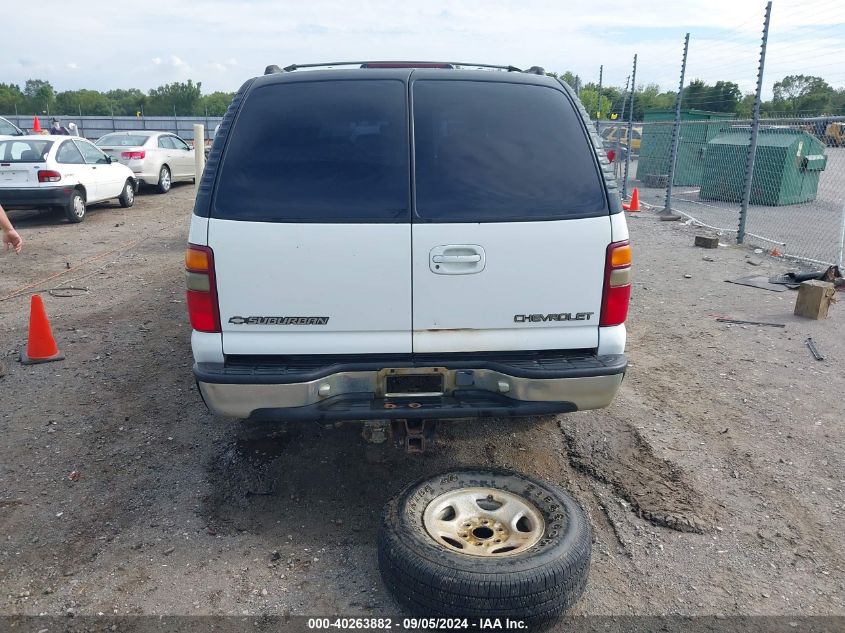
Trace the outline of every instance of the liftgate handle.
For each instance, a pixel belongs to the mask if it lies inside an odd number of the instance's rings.
[[[431,258],[434,263],[477,263],[481,261],[481,255],[477,254],[473,255],[436,255]]]

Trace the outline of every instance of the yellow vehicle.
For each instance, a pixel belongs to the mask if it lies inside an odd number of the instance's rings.
[[[601,135],[606,144],[612,145],[618,143],[624,147],[628,147],[628,141],[627,136],[628,130],[627,126],[619,125],[621,126],[612,126],[602,131]],[[631,148],[633,153],[638,153],[641,147],[642,133],[642,126],[632,126],[632,139]]]
[[[826,127],[825,131],[824,140],[827,146],[832,147],[845,147],[845,122],[832,122]]]

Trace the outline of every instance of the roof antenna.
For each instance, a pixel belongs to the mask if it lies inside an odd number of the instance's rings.
[[[531,67],[524,71],[523,70],[524,73],[540,75],[545,75],[545,71],[544,68],[537,66],[531,66]]]
[[[274,74],[281,73],[282,69],[277,65],[274,64],[266,66],[264,73],[264,75]]]

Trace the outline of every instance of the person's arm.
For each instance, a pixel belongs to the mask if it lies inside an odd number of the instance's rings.
[[[5,249],[14,249],[17,254],[21,253],[23,242],[21,236],[16,232],[2,206],[0,206],[0,231],[2,231],[2,241],[5,245]]]

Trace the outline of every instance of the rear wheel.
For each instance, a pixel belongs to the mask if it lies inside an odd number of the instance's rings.
[[[496,470],[465,470],[446,473],[414,483],[389,502],[383,513],[378,542],[380,570],[385,583],[405,606],[419,615],[468,618],[507,617],[537,622],[552,620],[575,603],[586,587],[591,553],[591,528],[582,510],[569,495],[557,487],[516,473]]]
[[[135,197],[135,188],[133,182],[128,179],[125,184],[122,192],[118,199],[121,207],[126,208],[133,206]]]
[[[172,183],[172,178],[170,170],[165,164],[161,169],[159,175],[159,179],[157,189],[159,193],[166,193],[170,190]]]
[[[79,189],[75,189],[72,193],[68,203],[65,208],[65,214],[70,223],[78,223],[83,221],[86,211],[86,203],[84,194]]]

